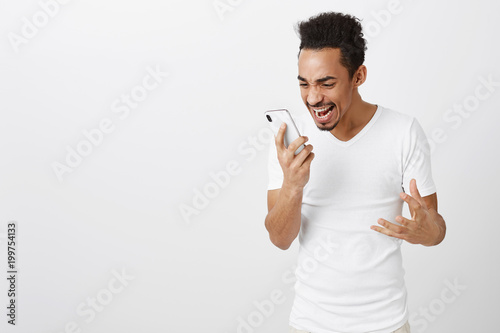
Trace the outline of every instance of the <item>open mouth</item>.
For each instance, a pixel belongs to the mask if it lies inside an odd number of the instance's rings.
[[[329,121],[333,113],[333,109],[335,108],[335,105],[329,105],[331,106],[326,106],[319,108],[310,108],[312,109],[316,119],[320,122],[325,122]]]

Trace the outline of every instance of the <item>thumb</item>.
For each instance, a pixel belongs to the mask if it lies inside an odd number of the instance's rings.
[[[417,186],[416,181],[415,179],[411,179],[410,184],[410,192],[412,196],[413,197],[426,209],[428,209],[426,204],[424,200],[422,198],[419,192]]]

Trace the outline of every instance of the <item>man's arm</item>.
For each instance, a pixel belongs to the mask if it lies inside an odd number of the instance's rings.
[[[309,179],[310,164],[315,155],[312,152],[312,145],[306,145],[298,155],[294,154],[296,149],[307,141],[307,137],[302,136],[295,140],[286,148],[284,145],[284,134],[286,129],[286,125],[280,128],[275,140],[279,162],[282,169],[284,177],[281,189],[277,189],[268,191],[268,214],[265,220],[265,226],[269,233],[271,242],[279,248],[283,250],[288,249],[293,241],[297,236],[299,232],[301,223],[301,210],[303,189]]]
[[[268,191],[268,214],[265,220],[265,226],[269,233],[271,241],[274,245],[283,250],[288,249],[293,241],[297,236],[299,232],[301,223],[301,215],[302,191],[298,190],[295,191],[282,188]]]
[[[398,215],[395,219],[401,226],[390,222],[382,218],[377,221],[382,226],[371,226],[372,229],[389,236],[405,240],[410,243],[415,244],[421,244],[425,246],[434,246],[442,242],[446,233],[446,225],[444,219],[437,211],[437,193],[422,198],[419,193],[415,179],[410,180],[410,191],[411,195],[401,192],[400,196],[408,205],[412,218],[408,219]]]
[[[438,213],[437,193],[433,193],[432,195],[426,196],[422,198],[426,205],[432,218],[439,228],[439,233],[436,238],[436,240],[431,246],[437,245],[441,243],[445,237],[446,231],[446,224],[443,217]],[[411,205],[409,209],[412,216],[414,216],[414,212]]]

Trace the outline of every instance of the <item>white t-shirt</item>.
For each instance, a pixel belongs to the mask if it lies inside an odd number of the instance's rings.
[[[432,178],[429,146],[425,134],[415,117],[379,106],[367,125],[354,138],[343,142],[329,132],[318,130],[309,112],[295,119],[299,132],[309,138],[308,144],[313,144],[315,157],[311,165],[310,178],[303,192],[301,226],[299,234],[300,247],[296,272],[295,296],[289,323],[296,328],[317,333],[337,333],[358,332],[389,333],[404,325],[409,317],[401,251],[402,240],[384,235],[370,228],[380,217],[397,224],[395,217],[402,214],[403,200],[398,196],[401,191],[409,192],[409,181],[415,177],[421,197],[435,193],[436,189]],[[277,158],[275,144],[271,142],[269,153],[269,190],[282,188],[283,174]]]

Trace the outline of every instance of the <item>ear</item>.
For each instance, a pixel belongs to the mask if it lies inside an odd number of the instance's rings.
[[[357,70],[354,75],[353,78],[353,86],[356,88],[363,84],[365,82],[367,75],[367,70],[365,65],[361,65]]]

